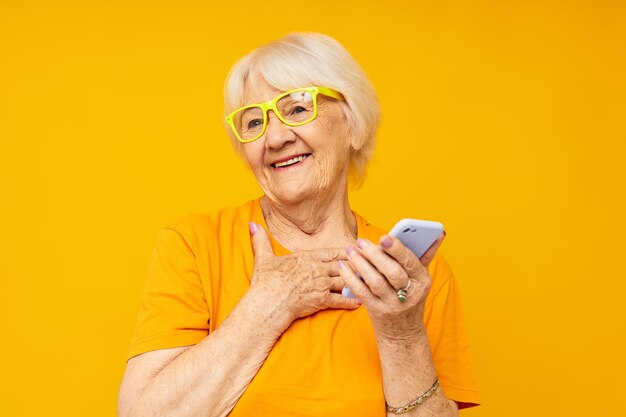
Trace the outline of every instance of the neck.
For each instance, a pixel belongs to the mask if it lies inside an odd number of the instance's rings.
[[[357,227],[356,220],[350,208],[346,187],[342,187],[335,193],[320,193],[316,196],[293,203],[287,203],[272,200],[264,195],[261,200],[261,206],[266,223],[270,232],[279,243],[290,251],[305,250],[333,247],[341,247],[353,244],[357,236]]]

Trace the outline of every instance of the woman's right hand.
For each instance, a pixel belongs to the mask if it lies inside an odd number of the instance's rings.
[[[362,304],[355,299],[344,297],[341,292],[345,284],[339,273],[338,266],[338,260],[347,260],[347,254],[345,248],[330,248],[307,251],[300,251],[284,256],[276,256],[273,252],[270,240],[266,230],[255,223],[250,223],[250,229],[255,257],[253,275],[251,281],[251,289],[263,298],[262,304],[280,317],[285,317],[284,330],[297,318],[304,317],[328,308],[349,309],[356,309]]]

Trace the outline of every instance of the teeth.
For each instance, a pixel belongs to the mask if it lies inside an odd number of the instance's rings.
[[[308,155],[302,155],[297,157],[289,159],[289,160],[273,164],[276,166],[274,167],[281,167],[294,164],[295,163],[303,161],[307,156]]]

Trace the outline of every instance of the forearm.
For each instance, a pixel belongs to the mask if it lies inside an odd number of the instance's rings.
[[[187,350],[162,369],[141,392],[132,407],[129,417],[163,416],[172,417],[202,417],[225,416],[230,412],[264,362],[279,336],[290,323],[279,311],[269,311],[260,304],[261,300],[249,291],[217,330],[210,334],[198,344]]]
[[[405,406],[430,389],[437,377],[427,336],[424,330],[417,335],[409,339],[391,341],[378,339],[378,348],[382,367],[384,395],[388,404],[393,407],[400,407]],[[409,416],[434,416],[449,417],[458,415],[444,395],[442,389],[438,388],[431,397],[419,406],[405,414]],[[389,416],[396,415],[388,412]]]

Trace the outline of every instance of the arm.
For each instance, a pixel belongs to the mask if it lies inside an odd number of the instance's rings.
[[[252,234],[255,257],[251,287],[223,323],[194,347],[159,350],[142,354],[129,360],[120,391],[118,413],[120,417],[187,416],[224,416],[231,411],[266,359],[277,339],[296,318],[306,316],[327,308],[357,308],[359,304],[336,293],[344,286],[337,272],[337,259],[345,255],[341,250],[332,249],[296,253],[282,257],[273,256],[268,235],[263,228],[256,228]]]
[[[378,349],[381,362],[384,392],[387,403],[395,408],[405,406],[429,390],[437,378],[424,323],[424,304],[432,282],[426,268],[434,256],[445,235],[443,233],[420,260],[395,237],[382,237],[381,247],[361,239],[357,243],[358,249],[348,248],[349,264],[340,264],[341,275],[352,290],[366,306],[376,334]],[[406,415],[448,417],[458,415],[456,403],[447,399],[439,387],[423,404],[409,411]],[[407,290],[406,302],[400,302],[396,293],[398,289],[405,288],[410,281],[410,286]],[[354,271],[358,271],[364,280],[358,279]]]
[[[118,411],[119,417],[158,416],[225,416],[231,411],[267,357],[277,339],[290,322],[277,311],[269,311],[256,300],[263,300],[250,290],[220,327],[195,346],[183,348],[169,349],[143,354],[130,359],[120,389]]]
[[[431,388],[437,377],[435,370],[428,340],[425,331],[421,331],[414,339],[398,340],[393,341],[384,339],[377,339],[383,375],[383,386],[386,400],[388,404],[394,407],[401,407],[411,402]],[[438,388],[432,396],[420,406],[406,413],[407,416],[431,415],[436,416],[458,416],[458,408],[456,402],[447,399],[444,395],[442,389]],[[389,416],[396,415],[388,412]]]

